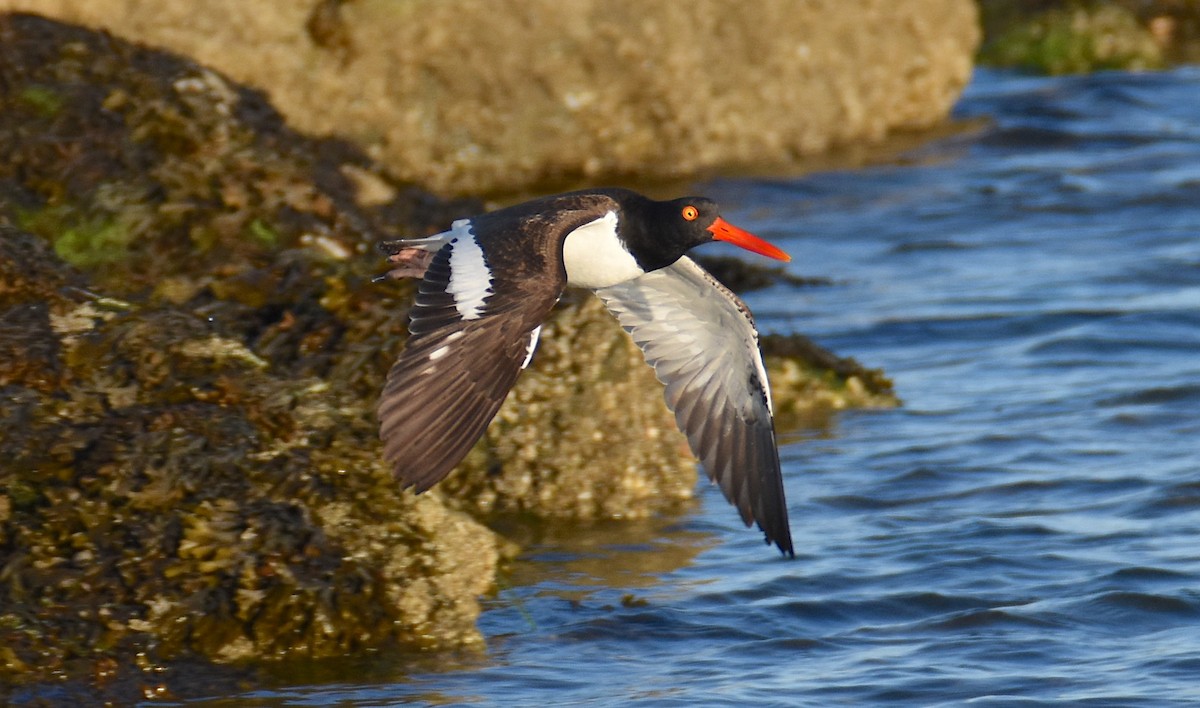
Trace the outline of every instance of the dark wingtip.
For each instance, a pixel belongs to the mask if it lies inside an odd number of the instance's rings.
[[[402,491],[409,491],[415,495],[419,495],[427,491],[432,487],[435,480],[424,480],[418,476],[410,473],[401,465],[392,460],[388,460],[391,467],[391,477],[398,485]]]
[[[783,556],[789,559],[794,559],[795,555],[790,534],[779,540],[773,540],[770,535],[764,533],[764,541],[768,546],[773,544],[777,546]]]

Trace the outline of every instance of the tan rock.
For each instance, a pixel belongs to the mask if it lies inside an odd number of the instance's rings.
[[[445,192],[512,192],[550,181],[675,177],[717,167],[777,167],[836,145],[878,140],[890,131],[925,127],[942,120],[968,79],[979,32],[972,0],[857,1],[615,0],[359,0],[342,4],[304,0],[177,2],[170,0],[0,0],[0,9],[22,9],[105,28],[126,37],[180,51],[268,92],[292,125],[311,132],[341,134],[368,146],[399,176]]]

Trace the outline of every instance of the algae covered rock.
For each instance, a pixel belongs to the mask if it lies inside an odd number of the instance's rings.
[[[191,652],[220,660],[296,656],[334,656],[380,646],[444,647],[478,643],[476,598],[489,588],[499,553],[493,533],[432,497],[401,493],[377,458],[374,423],[359,399],[319,379],[280,376],[241,342],[216,333],[206,320],[172,307],[111,308],[85,295],[39,304],[36,287],[27,301],[11,305],[2,316],[41,304],[23,332],[0,327],[0,348],[19,362],[0,372],[0,416],[7,424],[0,438],[0,542],[4,583],[0,587],[0,630],[6,650],[0,670],[44,674],[69,670],[72,663],[148,652],[160,660]],[[28,373],[47,351],[57,354],[56,387]],[[5,228],[1,253],[31,237]]]
[[[430,648],[478,645],[478,599],[491,585],[502,542],[482,525],[431,496],[399,492],[379,457],[373,406],[379,384],[403,336],[407,291],[371,285],[374,257],[355,257],[396,228],[420,233],[459,209],[379,174],[371,161],[348,144],[307,139],[288,130],[263,98],[188,60],[41,18],[0,15],[0,199],[0,438],[0,684],[49,677],[98,677],[147,670],[184,655],[220,660],[337,656],[378,647]],[[373,178],[391,196],[360,207],[360,184]]]
[[[1187,0],[980,0],[984,40],[979,59],[981,63],[1015,67],[1043,73],[1066,73],[1102,70],[1137,70],[1159,68],[1168,64],[1197,62],[1200,58],[1200,3]]]
[[[994,65],[1015,67],[1051,74],[1082,73],[1106,69],[1139,70],[1158,68],[1164,66],[1164,49],[1151,27],[1142,24],[1133,10],[1119,4],[1103,3],[1068,3],[1020,20],[1012,20],[1007,29],[999,32],[985,44],[980,56],[982,62]]]

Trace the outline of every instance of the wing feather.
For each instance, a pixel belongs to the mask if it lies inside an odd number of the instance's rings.
[[[672,265],[596,292],[639,346],[665,388],[664,395],[692,449],[710,477],[739,512],[747,527],[756,521],[768,541],[774,543],[785,553],[794,556],[768,389],[752,317],[743,302],[690,259],[685,256]]]
[[[563,286],[562,279],[503,283],[489,297],[482,317],[464,320],[447,288],[450,276],[448,247],[444,247],[434,258],[423,278],[411,315],[409,343],[389,372],[379,403],[380,436],[384,443],[384,454],[402,485],[422,492],[445,477],[471,449],[501,406],[529,355],[531,333],[549,313]],[[524,306],[516,309],[510,301],[521,302]]]
[[[416,346],[406,350],[393,367],[382,395],[379,410],[384,453],[402,484],[423,491],[442,479],[466,454],[483,433],[515,382],[526,355],[527,332],[514,336],[505,332],[500,318],[483,318],[462,329],[463,335],[453,342],[440,344],[451,349],[432,363],[428,358],[429,346]],[[435,368],[431,374],[421,373],[431,366]],[[439,371],[447,371],[446,377],[439,376]]]
[[[384,454],[402,485],[422,492],[443,478],[467,454],[498,410],[536,346],[535,330],[542,324],[563,291],[566,276],[561,257],[563,241],[572,230],[617,207],[613,196],[604,192],[568,194],[548,197],[455,222],[450,232],[422,240],[401,242],[387,247],[392,253],[411,248],[430,250],[443,243],[427,264],[410,316],[409,341],[389,373],[378,407]],[[478,249],[468,249],[465,290],[450,287],[454,239],[474,239]],[[455,294],[468,296],[470,306],[461,309]]]

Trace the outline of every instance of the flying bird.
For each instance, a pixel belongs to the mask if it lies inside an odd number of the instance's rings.
[[[717,239],[778,260],[791,260],[785,252],[722,219],[715,201],[697,196],[658,202],[627,189],[603,188],[548,196],[454,222],[448,231],[426,238],[391,241],[380,245],[395,267],[387,277],[420,277],[406,347],[389,372],[377,409],[385,455],[401,485],[422,492],[447,476],[481,436],[536,349],[542,325],[568,285],[594,290],[636,343],[665,387],[665,398],[693,452],[748,526],[755,523],[784,554],[794,556],[776,441],[768,381],[751,312],[741,300],[685,254],[692,248]]]

